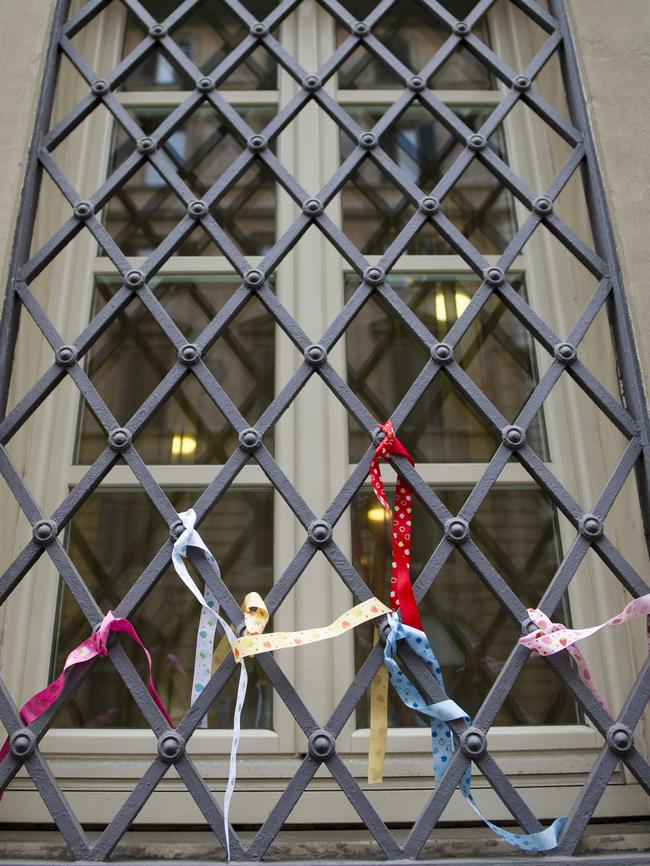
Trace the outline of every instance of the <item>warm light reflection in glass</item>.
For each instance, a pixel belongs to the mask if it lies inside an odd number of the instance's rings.
[[[173,457],[186,456],[192,455],[196,451],[197,441],[194,437],[186,434],[175,434],[172,439],[171,453]]]
[[[435,313],[436,319],[440,322],[447,322],[446,304],[444,292],[440,291],[436,293],[435,302]]]
[[[462,291],[456,291],[455,295],[456,315],[458,319],[469,305],[471,300],[470,296],[466,293]]]
[[[369,509],[367,513],[368,520],[372,523],[378,523],[383,522],[386,518],[386,513],[384,509],[380,506],[376,506]]]

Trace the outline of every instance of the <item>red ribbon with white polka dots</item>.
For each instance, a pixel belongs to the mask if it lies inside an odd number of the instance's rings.
[[[412,457],[396,436],[391,422],[387,421],[379,427],[386,434],[378,446],[372,459],[370,467],[370,479],[375,495],[386,512],[392,516],[391,538],[392,546],[392,561],[390,587],[390,605],[392,609],[401,611],[402,623],[424,632],[411,583],[410,574],[410,551],[412,520],[412,490],[404,479],[398,475],[396,484],[394,507],[392,511],[386,499],[380,469],[380,462],[388,461],[390,454],[404,456],[414,465]]]

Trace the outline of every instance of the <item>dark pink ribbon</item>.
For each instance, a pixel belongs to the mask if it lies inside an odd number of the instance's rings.
[[[111,632],[121,632],[126,634],[142,648],[147,660],[149,673],[148,682],[148,689],[153,699],[170,727],[174,727],[171,719],[157,692],[153,681],[151,656],[128,619],[115,617],[113,611],[108,611],[98,629],[78,646],[68,655],[63,670],[57,679],[27,701],[19,713],[25,725],[29,725],[41,716],[59,697],[65,684],[66,672],[74,666],[85,663],[98,656],[108,655],[108,640]],[[0,762],[4,759],[9,751],[9,737],[0,750]]]

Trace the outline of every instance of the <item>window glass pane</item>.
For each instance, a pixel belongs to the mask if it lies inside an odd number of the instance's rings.
[[[371,296],[346,331],[347,371],[348,383],[377,419],[384,421],[389,417],[430,358],[425,349],[376,296]],[[514,420],[538,381],[532,336],[494,293],[457,345],[453,356],[483,392],[510,422]],[[500,442],[497,431],[488,428],[442,370],[436,376],[400,429],[400,435],[416,460],[422,462],[489,462]],[[459,316],[465,310],[481,281],[475,275],[389,274],[390,284],[435,337],[441,341]],[[358,461],[369,446],[368,434],[350,417],[350,460]],[[548,459],[543,421],[540,412],[528,429],[527,440],[543,459]],[[360,283],[357,275],[346,275],[346,300]],[[512,285],[526,297],[522,276],[508,275]]]
[[[177,350],[141,302],[135,297],[96,342],[87,356],[86,369],[91,380],[120,424],[124,425],[177,362]],[[224,463],[236,446],[238,436],[191,372],[158,409],[133,442],[145,461],[156,464]],[[202,359],[245,418],[254,423],[274,397],[274,327],[272,319],[254,294],[213,345],[203,353]],[[189,342],[193,342],[240,284],[234,277],[175,277],[155,277],[150,283],[157,297]],[[88,408],[83,403],[77,447],[77,463],[91,463],[106,446],[107,435]],[[94,296],[94,314],[100,311],[122,284],[118,278],[97,278]],[[265,436],[266,447],[273,448],[273,433],[271,429]]]
[[[415,0],[398,0],[373,28],[372,33],[412,72],[419,73],[451,34],[449,28],[440,22],[433,13]],[[338,72],[338,86],[342,89],[402,89],[404,85],[391,68],[364,48],[360,46],[344,63]],[[429,86],[438,89],[489,89],[495,86],[493,78],[485,65],[461,45],[442,66],[429,81]],[[376,3],[365,0],[348,0],[345,5],[358,20],[363,20],[374,10]],[[455,0],[444,5],[457,17],[463,20],[475,3],[471,0]],[[485,17],[472,29],[478,37],[489,44]],[[340,45],[350,34],[346,27],[337,25],[337,40]]]
[[[103,611],[114,609],[169,536],[167,528],[143,492],[115,490],[95,492],[74,517],[67,541],[69,554]],[[152,655],[156,688],[176,724],[189,707],[200,606],[170,566],[131,618],[134,627]],[[255,590],[265,595],[272,585],[273,539],[273,493],[268,489],[229,489],[200,527],[202,537],[219,562],[223,579],[239,602],[247,592]],[[109,660],[101,660],[59,717],[57,727],[107,727],[141,728],[148,726]],[[69,652],[89,635],[89,625],[66,587],[60,595],[59,623],[53,662],[54,677],[59,673]],[[247,728],[272,728],[272,688],[256,663],[248,664],[249,684],[241,725]],[[209,715],[209,727],[231,728],[238,678],[235,674],[221,692]],[[176,510],[186,510],[197,500],[197,491],[167,491]],[[145,669],[142,651],[126,639],[121,643],[142,675]],[[198,585],[202,587],[202,580],[194,573]]]
[[[370,158],[365,158],[342,188],[343,229],[363,254],[382,254],[415,212],[415,208],[394,183]],[[475,158],[441,202],[444,212],[463,234],[484,254],[498,254],[504,250],[515,231],[514,199],[497,178]],[[462,151],[465,146],[423,107],[411,107],[381,136],[380,145],[425,194],[430,192]],[[455,252],[428,221],[406,248],[408,254],[446,254]],[[492,111],[491,107],[453,107],[455,111],[472,130],[479,130]],[[345,109],[365,128],[373,128],[386,109],[381,107],[349,107]],[[490,145],[505,160],[505,144],[502,130],[497,130],[490,138]],[[357,144],[342,130],[340,136],[341,157],[345,160]]]
[[[106,227],[125,255],[142,256],[150,254],[187,214],[186,206],[151,164],[147,161],[111,198],[105,211]],[[182,179],[199,199],[224,174],[245,148],[216,110],[208,105],[196,110],[162,145]],[[211,213],[244,255],[264,255],[275,241],[276,186],[271,174],[257,158],[211,209]],[[201,226],[197,226],[176,251],[176,255],[219,255],[223,254]],[[109,174],[136,150],[133,139],[117,124]],[[171,112],[171,108],[134,109],[133,115],[145,134],[152,134]],[[262,107],[238,108],[240,114],[255,131],[260,131],[272,118],[275,109]]]
[[[184,17],[179,25],[172,28],[170,34],[178,46],[203,73],[210,74],[249,34],[249,28],[220,0],[203,0]],[[195,83],[182,72],[160,48],[155,48],[122,83],[122,89],[133,91],[194,89]],[[277,64],[266,50],[259,46],[243,60],[220,86],[224,89],[235,90],[277,89]],[[142,4],[160,23],[179,7],[181,0],[141,0]],[[123,56],[129,54],[142,40],[146,34],[133,15],[129,15],[126,28]],[[248,0],[247,7],[259,19],[265,18],[276,5],[272,0]]]
[[[423,624],[441,666],[447,694],[472,716],[476,713],[521,633],[458,551],[453,552],[419,606]],[[562,559],[555,509],[540,491],[523,487],[498,486],[488,496],[471,524],[472,537],[502,576],[527,606],[536,606]],[[574,724],[579,720],[574,703],[557,678],[540,658],[530,657],[495,720],[499,725]],[[371,489],[363,487],[352,503],[353,564],[378,597],[387,600],[390,575],[390,549],[389,524]],[[414,496],[412,542],[412,577],[415,581],[443,534]],[[427,725],[405,708],[393,690],[389,688],[389,726]],[[355,629],[357,671],[372,647],[372,627],[368,625]],[[455,515],[471,489],[435,487],[436,492]],[[357,709],[357,727],[369,727],[367,694]],[[567,606],[560,606],[555,619],[569,623]]]

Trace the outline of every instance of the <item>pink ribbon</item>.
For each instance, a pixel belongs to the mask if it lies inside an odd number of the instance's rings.
[[[583,655],[574,644],[609,625],[616,625],[645,615],[650,616],[650,593],[630,602],[623,611],[600,625],[581,629],[571,629],[560,623],[554,623],[539,609],[527,609],[531,620],[539,630],[519,638],[519,643],[538,655],[547,656],[567,649],[575,661],[580,678],[603,707],[607,708],[594,683]],[[650,654],[650,617],[647,625],[647,639],[648,651]]]
[[[141,647],[146,657],[149,671],[148,690],[170,727],[174,727],[171,719],[157,692],[153,681],[151,656],[128,619],[115,617],[113,611],[108,611],[96,632],[86,639],[68,655],[63,670],[57,679],[27,701],[19,713],[25,725],[29,725],[41,716],[59,698],[65,683],[66,672],[74,666],[85,663],[98,656],[108,655],[108,640],[111,632],[122,632],[126,634]],[[0,762],[4,759],[10,750],[8,737],[0,751]]]

